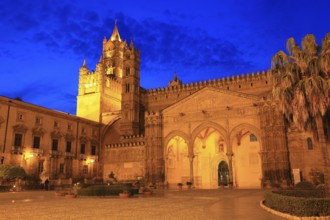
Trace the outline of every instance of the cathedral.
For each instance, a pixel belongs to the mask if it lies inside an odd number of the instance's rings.
[[[101,57],[93,72],[88,69],[86,59],[80,69],[77,102],[77,116],[71,115],[5,97],[0,97],[0,153],[1,163],[21,165],[27,172],[50,180],[54,184],[68,183],[72,178],[99,179],[108,180],[111,172],[121,181],[132,181],[142,178],[146,183],[173,188],[179,183],[192,182],[195,188],[213,189],[222,184],[232,184],[238,188],[259,188],[277,185],[285,186],[304,180],[310,180],[312,171],[322,171],[323,158],[322,149],[312,133],[301,131],[294,127],[287,126],[276,102],[270,96],[273,87],[270,71],[254,73],[191,83],[182,82],[176,74],[166,87],[147,89],[140,86],[140,53],[131,40],[129,44],[121,38],[116,24],[109,39],[104,38]]]

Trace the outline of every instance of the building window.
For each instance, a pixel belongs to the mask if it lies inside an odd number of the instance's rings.
[[[82,133],[85,133],[85,128],[82,128]]]
[[[34,136],[33,141],[33,148],[39,148],[40,146],[40,137],[38,136]]]
[[[53,139],[52,142],[52,151],[57,151],[58,149],[58,140],[57,139]]]
[[[43,161],[39,161],[38,166],[38,172],[41,173],[42,173],[44,169],[43,166]]]
[[[257,137],[253,134],[251,134],[250,137],[250,142],[256,142],[257,141]]]
[[[96,146],[92,146],[91,149],[91,155],[96,155]]]
[[[59,128],[59,122],[58,121],[54,121],[54,128]]]
[[[86,175],[88,174],[88,165],[84,165],[83,168],[83,174]]]
[[[15,134],[14,146],[17,147],[21,147],[22,145],[22,139],[23,135],[18,133]]]
[[[42,119],[40,117],[36,117],[35,124],[37,125],[41,125],[42,123]]]
[[[307,146],[308,150],[312,150],[313,148],[313,144],[311,138],[307,138]]]
[[[71,150],[71,141],[67,141],[66,146],[66,152],[69,152],[70,154]]]
[[[61,162],[60,167],[59,173],[63,174],[64,172],[64,164],[62,163]]]
[[[18,113],[17,116],[17,120],[19,121],[23,121],[24,120],[24,116],[23,113]]]
[[[70,124],[68,124],[68,130],[72,130],[72,125]]]
[[[81,144],[80,152],[81,154],[85,154],[85,144]]]
[[[93,136],[97,136],[97,130],[95,129],[93,129],[92,134]]]

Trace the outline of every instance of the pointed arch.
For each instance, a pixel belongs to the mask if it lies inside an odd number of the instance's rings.
[[[182,137],[186,142],[188,146],[188,150],[190,147],[190,140],[189,135],[182,131],[178,130],[175,130],[171,132],[164,138],[163,144],[164,148],[163,147],[164,152],[164,156],[165,154],[166,156],[167,146],[171,139],[175,137],[176,136]]]
[[[213,128],[219,132],[224,139],[227,146],[228,146],[229,142],[228,137],[228,133],[225,128],[224,128],[220,125],[216,123],[212,122],[205,122],[196,127],[192,133],[191,138],[191,140],[195,140],[199,134],[199,133],[205,129],[210,127]]]
[[[259,141],[260,145],[260,150],[262,150],[263,146],[262,147],[261,130],[256,127],[250,124],[246,123],[242,123],[234,127],[230,132],[230,143],[234,143],[233,141],[237,138],[237,134],[244,129],[249,131],[256,136],[258,141]]]

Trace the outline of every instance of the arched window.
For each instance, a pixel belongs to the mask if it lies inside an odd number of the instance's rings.
[[[312,150],[313,148],[313,144],[311,138],[307,138],[307,146],[308,150]]]
[[[253,134],[251,134],[250,137],[250,142],[256,142],[257,141],[257,137]]]

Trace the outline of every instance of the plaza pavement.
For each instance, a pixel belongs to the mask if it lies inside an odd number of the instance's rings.
[[[156,190],[153,196],[135,196],[131,198],[107,197],[79,197],[75,199],[67,199],[63,197],[55,197],[54,191],[42,191],[10,192],[0,193],[0,220],[20,220],[59,219],[64,220],[68,219],[91,220],[105,220],[110,219],[117,220],[128,220],[132,219],[137,220],[144,219],[149,220],[159,219],[163,220],[182,219],[197,220],[201,219],[250,220],[270,220],[283,219],[267,212],[260,207],[259,203],[263,198],[265,190],[254,190],[222,189],[218,190],[185,190],[181,191],[173,190]]]

